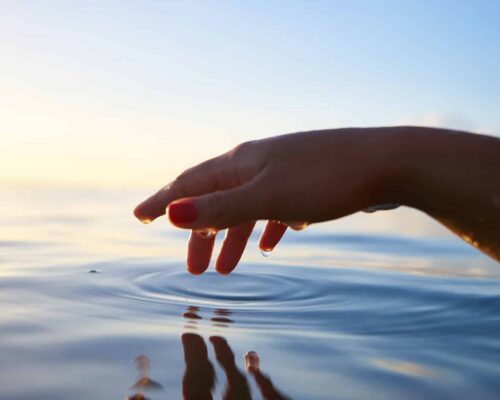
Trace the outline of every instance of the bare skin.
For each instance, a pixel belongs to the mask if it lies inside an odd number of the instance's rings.
[[[168,212],[170,221],[179,228],[195,230],[217,230],[228,229],[221,251],[215,263],[216,270],[223,274],[229,273],[236,267],[257,220],[269,220],[258,244],[261,249],[270,250],[275,247],[289,226],[293,227],[335,219],[381,204],[394,203],[419,209],[439,221],[469,243],[495,259],[500,261],[500,139],[482,135],[433,128],[411,127],[389,127],[385,128],[352,128],[295,133],[242,144],[228,152],[185,171],[174,181],[136,207],[134,214],[144,222],[149,222]],[[192,273],[199,274],[207,270],[211,257],[215,238],[192,233],[188,245],[187,269]]]

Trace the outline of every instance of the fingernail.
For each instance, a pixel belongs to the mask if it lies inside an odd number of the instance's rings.
[[[172,223],[177,224],[185,224],[190,223],[196,220],[197,215],[197,211],[194,203],[189,200],[181,201],[171,204],[168,208],[169,218]]]

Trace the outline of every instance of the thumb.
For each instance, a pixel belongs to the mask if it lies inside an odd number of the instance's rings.
[[[269,209],[269,201],[265,201],[257,188],[250,184],[246,184],[232,189],[221,191],[217,191],[199,196],[185,198],[172,202],[168,207],[168,215],[171,222],[180,228],[195,229],[211,228],[220,230],[243,223],[265,218],[267,209]]]

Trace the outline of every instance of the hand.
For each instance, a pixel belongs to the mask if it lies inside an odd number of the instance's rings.
[[[338,218],[380,203],[394,201],[379,195],[378,183],[383,179],[385,189],[392,180],[384,150],[384,144],[388,139],[385,133],[367,129],[345,129],[341,130],[309,132],[286,135],[258,141],[245,143],[224,154],[185,171],[177,179],[135,208],[135,214],[140,220],[149,222],[165,213],[167,206],[170,220],[177,227],[194,230],[204,231],[228,229],[221,251],[215,264],[216,270],[223,274],[229,273],[236,267],[257,220],[269,220],[260,239],[259,246],[262,250],[269,251],[275,247],[289,226],[300,228],[306,224]],[[190,272],[196,274],[204,272],[209,265],[215,238],[193,232],[189,240],[187,266]]]
[[[279,242],[288,225],[301,227],[306,224],[334,219],[382,204],[402,204],[419,209],[436,219],[469,243],[500,261],[500,186],[497,181],[500,174],[500,138],[432,128],[407,127],[343,129],[298,133],[245,143],[224,154],[185,171],[176,180],[142,203],[135,210],[135,215],[144,222],[149,222],[168,211],[170,221],[179,228],[209,232],[228,228],[222,248],[215,264],[216,271],[226,275],[236,267],[257,220],[269,220],[258,245],[262,250],[269,251]],[[188,245],[187,269],[196,275],[204,272],[210,263],[215,237],[192,233]]]

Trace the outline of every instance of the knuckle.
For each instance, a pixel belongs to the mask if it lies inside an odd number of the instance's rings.
[[[231,175],[227,169],[223,168],[220,168],[214,172],[214,183],[213,188],[216,190],[222,190],[229,185],[231,185],[231,179],[232,179]]]
[[[276,187],[269,185],[267,190],[262,195],[260,201],[261,204],[260,207],[267,218],[268,219],[274,219],[281,220],[287,215],[287,211],[290,206],[290,199],[286,196],[285,192],[278,187]]]
[[[241,143],[235,147],[230,151],[230,154],[231,158],[237,158],[244,157],[250,150],[253,146],[255,142],[253,141],[248,141]]]
[[[188,181],[193,174],[194,168],[189,168],[185,170],[176,178],[176,181]]]
[[[234,180],[240,185],[250,181],[258,172],[262,170],[264,158],[260,147],[257,147],[257,141],[248,141],[240,144],[233,149],[227,154],[229,162],[232,168]]]
[[[176,179],[171,183],[171,187],[174,189],[178,196],[180,198],[189,196],[189,190],[188,186],[189,178],[189,170],[186,170],[176,177]]]
[[[214,223],[218,224],[222,220],[224,215],[223,211],[225,208],[225,197],[222,191],[216,191],[210,196],[211,202],[210,206],[212,218],[214,219]]]

